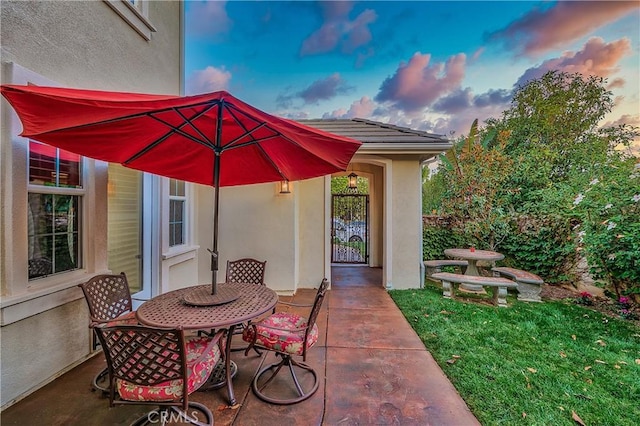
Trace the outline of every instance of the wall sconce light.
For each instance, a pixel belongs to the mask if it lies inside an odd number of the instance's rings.
[[[290,182],[287,180],[282,180],[284,181],[280,181],[280,194],[287,194],[291,193],[291,191]]]
[[[356,174],[352,172],[352,173],[348,175],[348,189],[354,190],[357,189],[357,174]]]

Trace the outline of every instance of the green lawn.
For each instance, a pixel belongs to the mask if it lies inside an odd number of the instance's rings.
[[[622,320],[612,319],[570,302],[523,303],[509,297],[509,308],[499,308],[474,302],[444,299],[439,286],[422,289],[390,291],[391,296],[480,422],[484,425],[575,425],[574,415],[586,425],[640,425],[640,328]]]

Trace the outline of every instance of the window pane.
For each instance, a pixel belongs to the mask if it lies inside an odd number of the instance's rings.
[[[184,244],[184,208],[185,202],[182,200],[170,200],[169,235],[169,246]]]
[[[29,193],[28,241],[29,275],[30,279],[55,273],[72,270],[81,267],[81,252],[79,231],[80,225],[79,219],[80,215],[79,207],[81,200],[79,196]]]
[[[81,157],[79,155],[62,150],[59,150],[59,179],[58,186],[77,188],[81,188],[81,172],[80,161]]]
[[[50,186],[55,186],[56,160],[56,148],[51,146],[32,141],[29,141],[29,183]]]
[[[185,196],[185,182],[180,180],[170,179],[170,196]]]
[[[34,141],[29,141],[29,183],[38,185],[68,187],[77,188],[81,188],[81,156],[76,154]]]

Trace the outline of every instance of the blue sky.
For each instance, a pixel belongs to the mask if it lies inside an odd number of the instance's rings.
[[[242,100],[270,113],[291,118],[365,118],[446,135],[466,134],[473,120],[499,116],[508,106],[514,87],[553,69],[605,77],[616,100],[616,107],[604,122],[640,125],[640,2],[636,1],[407,1],[320,1],[186,1],[186,94],[226,90]]]

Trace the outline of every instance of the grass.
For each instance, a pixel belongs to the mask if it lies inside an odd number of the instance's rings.
[[[423,289],[391,290],[390,295],[482,425],[573,425],[582,423],[588,425],[637,425],[640,417],[640,328],[621,320],[613,319],[575,304],[559,301],[547,301],[543,303],[523,303],[509,297],[509,307],[501,308],[470,301],[443,299],[440,287],[427,287]]]

